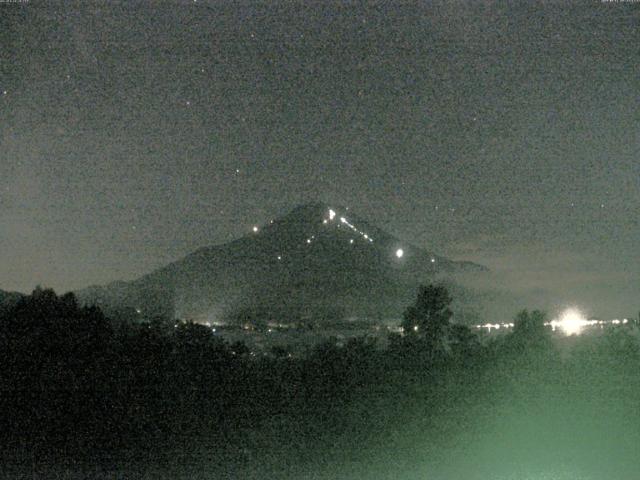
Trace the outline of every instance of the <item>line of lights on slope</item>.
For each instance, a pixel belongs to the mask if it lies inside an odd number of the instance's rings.
[[[340,222],[348,227],[353,231],[357,233],[366,240],[373,244],[373,239],[366,233],[358,229],[353,225],[343,216],[340,217]],[[329,222],[335,219],[336,213],[331,208],[329,211]]]
[[[355,232],[359,234],[362,238],[370,243],[373,243],[374,239],[365,232],[361,231],[352,224],[342,215],[340,218],[340,223],[345,225]],[[335,211],[330,208],[328,212],[328,218],[323,218],[323,224],[327,224],[335,219],[337,215]],[[402,248],[398,248],[395,253],[395,256],[399,259],[403,257],[405,252]],[[315,239],[315,235],[313,235],[305,240],[309,246]],[[253,233],[258,233],[260,228],[256,225],[252,227]],[[278,254],[277,259],[282,261],[282,256]],[[350,239],[348,243],[352,244],[354,243],[354,239]],[[431,263],[435,263],[435,258],[431,257]],[[273,219],[269,222],[273,225]]]

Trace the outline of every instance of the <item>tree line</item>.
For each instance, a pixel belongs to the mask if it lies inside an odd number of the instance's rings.
[[[291,358],[284,347],[273,348],[271,355],[254,357],[242,342],[230,343],[217,336],[207,326],[191,323],[172,324],[160,319],[142,323],[126,323],[105,316],[98,308],[80,306],[72,293],[59,296],[52,290],[38,288],[0,316],[0,436],[6,452],[35,452],[43,458],[71,455],[92,456],[171,444],[179,439],[207,437],[223,439],[242,429],[256,428],[275,415],[312,417],[328,403],[342,405],[366,396],[374,389],[392,390],[412,382],[436,382],[450,373],[480,380],[493,365],[507,362],[525,369],[532,363],[551,365],[560,358],[544,325],[545,315],[538,311],[518,313],[512,333],[490,341],[482,341],[469,327],[452,323],[451,298],[446,288],[439,285],[420,286],[415,302],[405,310],[402,322],[403,334],[390,335],[388,347],[382,350],[371,337],[354,338],[341,347],[332,341],[321,342],[301,358]],[[639,357],[637,342],[616,340],[615,345],[629,362]]]

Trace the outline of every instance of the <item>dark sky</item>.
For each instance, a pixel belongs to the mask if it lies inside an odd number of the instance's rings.
[[[28,291],[38,282],[62,290],[138,276],[203,246],[231,240],[297,204],[315,199],[344,205],[406,241],[452,257],[476,260],[503,274],[503,282],[512,289],[552,292],[553,303],[576,303],[592,314],[619,315],[637,312],[640,303],[640,3],[562,2],[225,2],[52,2],[0,3],[0,288]]]

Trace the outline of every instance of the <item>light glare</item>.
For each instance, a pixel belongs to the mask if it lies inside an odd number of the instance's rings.
[[[584,317],[581,312],[576,309],[571,308],[564,311],[558,320],[551,321],[551,324],[554,329],[558,326],[567,336],[580,334],[582,330],[589,322]]]

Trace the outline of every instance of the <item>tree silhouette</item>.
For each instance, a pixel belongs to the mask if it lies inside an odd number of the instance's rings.
[[[507,339],[507,343],[510,349],[515,353],[520,354],[524,353],[533,354],[543,354],[551,360],[553,348],[549,329],[545,326],[546,318],[546,314],[539,310],[534,310],[530,312],[526,309],[519,312],[514,319],[514,327],[513,332]]]
[[[431,346],[435,346],[443,337],[446,333],[452,313],[449,307],[452,301],[447,289],[443,286],[439,285],[431,285],[425,286],[423,285],[419,287],[417,298],[414,304],[408,307],[403,314],[402,326],[406,334],[419,337],[427,341]]]
[[[530,312],[528,310],[524,309],[517,314],[514,321],[514,335],[532,338],[538,338],[544,336],[546,332],[545,324],[546,316],[544,312],[537,310]]]

